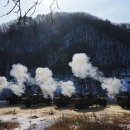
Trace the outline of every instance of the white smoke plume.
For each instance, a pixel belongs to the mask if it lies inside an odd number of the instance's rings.
[[[49,96],[48,95],[52,98],[54,97],[54,92],[56,91],[57,87],[57,82],[53,79],[52,75],[53,76],[52,72],[49,68],[45,67],[47,68],[40,68],[40,67],[36,69],[36,74],[35,78],[37,83],[40,87],[45,97]]]
[[[107,89],[108,93],[108,95],[112,97],[114,95],[118,94],[121,89],[122,86],[121,82],[122,81],[116,78],[105,78],[102,83],[101,85],[103,89]]]
[[[29,80],[30,76],[29,75],[27,67],[23,65],[18,63],[19,64],[16,64],[12,65],[12,68],[10,72],[10,75],[16,79],[19,84],[23,84],[24,83],[28,80]]]
[[[90,61],[89,62],[90,58],[84,53],[77,53],[79,54],[74,54],[73,59],[72,57],[72,62],[69,63],[69,65],[72,69],[72,71],[74,75],[75,76],[81,79],[85,79],[84,78],[88,77],[92,78],[96,80],[100,80],[102,74],[99,70],[98,72],[98,68],[93,66],[92,65]]]
[[[42,91],[44,95],[44,97],[48,98],[46,97],[49,95],[52,99],[54,96],[54,92],[55,92],[57,88],[57,84],[54,80],[53,78],[49,78],[49,80],[48,80],[43,84],[40,85]]]
[[[84,53],[77,53],[76,55],[75,53],[72,59],[72,62],[69,63],[70,68],[71,66],[72,72],[74,75],[75,76],[81,79],[87,78],[88,77],[98,81],[101,82],[102,85],[101,85],[103,89],[107,89],[108,93],[108,96],[113,96],[119,93],[122,83],[121,85],[121,80],[120,80],[116,78],[105,78],[102,73],[102,72],[99,71],[98,68],[93,66],[89,60],[91,59]]]
[[[1,77],[0,78],[0,93],[6,86],[7,88],[8,82],[7,80],[6,77],[3,76]]]
[[[47,82],[45,81],[49,80],[49,78],[51,78],[53,76],[52,71],[48,68],[47,67],[45,68],[38,67],[36,70],[36,74],[35,78],[37,82],[41,84],[42,83]]]
[[[24,92],[25,87],[22,83],[21,85],[19,84],[15,84],[11,82],[9,83],[9,87],[13,92],[15,94],[18,96],[21,96]]]
[[[60,86],[62,90],[62,94],[66,96],[71,97],[74,92],[75,94],[75,90],[74,83],[72,81],[68,81],[66,82],[62,82],[61,81]]]
[[[6,78],[7,77],[0,77],[0,90],[1,92],[4,88],[8,88],[12,90],[14,94],[19,95],[17,96],[21,96],[21,94],[22,94],[24,90],[24,87],[21,83],[21,85],[17,83],[17,84],[12,83],[14,82],[8,82]]]
[[[24,93],[25,87],[24,83],[27,82],[31,81],[31,77],[29,73],[28,72],[28,68],[25,66],[19,63],[17,64],[12,65],[12,70],[11,68],[10,74],[13,78],[14,77],[17,82],[17,83],[10,82],[9,85],[9,87],[14,93],[15,94],[19,96],[21,96],[22,93]]]

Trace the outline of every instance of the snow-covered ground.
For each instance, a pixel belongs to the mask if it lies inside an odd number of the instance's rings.
[[[128,110],[124,110],[120,107],[116,105],[110,105],[106,108],[105,109],[99,108],[92,108],[80,111],[76,111],[72,109],[55,109],[55,107],[43,107],[32,109],[26,109],[19,107],[21,106],[16,106],[12,107],[7,105],[0,107],[0,120],[5,121],[16,121],[20,123],[20,127],[15,129],[16,130],[42,130],[46,127],[47,127],[55,122],[61,117],[64,115],[66,116],[86,114],[92,114],[93,116],[93,112],[97,115],[107,115],[105,114],[112,116],[117,115],[115,116],[119,115],[119,116],[124,113],[130,114],[130,111]],[[49,114],[53,112],[53,114],[51,115]]]
[[[54,124],[54,118],[57,118],[55,117],[50,116],[44,117],[39,117],[30,119],[30,115],[23,114],[13,115],[9,114],[11,115],[4,115],[0,116],[0,120],[7,121],[15,121],[20,123],[20,128],[16,128],[15,130],[24,130],[28,129],[33,130],[39,130],[43,129],[48,126],[52,124],[53,122]]]
[[[6,107],[4,108],[2,104],[2,107],[0,109],[0,120],[3,121],[13,121],[18,122],[20,123],[20,127],[15,129],[16,130],[28,130],[26,129],[33,130],[42,130],[46,127],[50,125],[56,121],[59,116],[55,115],[49,115],[49,111],[52,109],[48,108],[48,110],[38,109],[20,109],[20,107]]]

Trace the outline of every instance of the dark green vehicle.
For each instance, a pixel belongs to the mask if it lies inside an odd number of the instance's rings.
[[[54,98],[54,105],[56,105],[58,107],[65,107],[72,106],[77,109],[85,109],[90,107],[91,106],[96,105],[100,105],[102,107],[106,107],[107,103],[107,98],[100,97],[90,93],[85,94],[87,95],[72,95],[72,97],[68,97],[61,94],[60,96]]]
[[[10,94],[12,95],[6,97],[6,101],[8,101],[10,105],[12,105],[21,104],[22,100],[21,96],[18,96],[14,94]]]
[[[98,105],[102,107],[106,107],[107,103],[107,98],[103,97],[100,97],[90,93],[85,94],[87,95],[83,95],[77,96],[77,97],[73,99],[74,107],[77,109],[82,109],[89,108],[89,107],[94,105]]]
[[[46,104],[47,105],[51,105],[52,103],[52,99],[48,97],[49,98],[44,98],[43,95],[37,94],[34,94],[30,95],[26,95],[22,96],[22,104],[24,104],[27,109],[27,107],[38,106]]]
[[[67,107],[71,105],[72,103],[72,98],[68,97],[69,96],[65,96],[61,94],[59,96],[55,97],[53,102],[55,106],[60,107]]]
[[[124,92],[120,93],[117,97],[117,102],[119,105],[120,106],[123,108],[130,109],[130,92]]]

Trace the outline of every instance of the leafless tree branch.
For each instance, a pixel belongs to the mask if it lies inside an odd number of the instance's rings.
[[[8,0],[5,6],[3,7],[5,7],[9,4],[10,0]]]
[[[56,6],[59,10],[60,9],[58,3],[58,1],[57,0],[53,0],[50,6],[50,11],[53,12],[55,8],[55,6],[53,9],[53,7],[56,2]]]
[[[54,12],[56,8],[59,9],[60,9],[58,3],[58,1],[57,0],[53,0],[50,6],[51,17],[52,25],[54,22],[53,16],[53,12]],[[56,5],[56,6],[55,7],[55,5]]]
[[[20,2],[16,3],[17,2],[13,0],[14,4],[17,4],[17,8],[18,7],[17,11],[12,11],[17,14],[18,17],[22,17],[21,8],[21,1],[20,0],[18,1]]]
[[[11,10],[7,13],[0,16],[1,17],[8,15],[11,13],[12,13],[12,12],[16,7],[18,2],[16,2],[16,3]],[[8,4],[9,4],[9,3],[8,2]],[[6,6],[7,6],[7,5],[6,4]]]
[[[27,16],[31,17],[36,11],[38,5],[42,3],[43,0],[35,0],[35,1],[31,7],[25,12],[22,11],[22,7],[21,4],[22,0],[5,0],[7,1],[5,7],[4,5],[5,8],[9,5],[11,4],[11,1],[14,5],[10,11],[0,16],[1,17],[11,14],[13,12],[17,14],[18,18],[18,20],[20,20],[24,19],[25,21],[25,18],[29,17]],[[58,4],[58,0],[53,0],[50,6],[50,11],[52,16],[53,15],[53,11],[54,12],[56,8],[59,9],[60,9]],[[53,17],[52,20],[53,22]]]
[[[36,0],[32,6],[27,10],[28,11],[24,13],[26,14],[22,15],[22,13],[21,0],[7,0],[7,2],[5,6],[3,7],[7,7],[12,1],[14,4],[14,5],[10,11],[5,14],[1,15],[0,17],[1,17],[11,14],[12,12],[17,13],[18,17],[24,17],[27,16],[33,9],[32,15],[31,13],[31,17],[35,12],[37,7],[37,5],[41,4],[42,0],[40,1],[41,0]],[[18,11],[15,11],[16,10]]]
[[[34,10],[30,16],[31,16],[35,13],[37,5],[42,4],[40,3],[44,0],[41,0],[39,3],[39,0],[38,0],[35,2],[34,3],[28,10],[25,14],[26,17],[28,13],[34,8]]]

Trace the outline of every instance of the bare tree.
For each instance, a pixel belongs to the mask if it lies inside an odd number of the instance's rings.
[[[58,0],[53,0],[50,6],[51,17],[52,25],[54,22],[53,15],[53,11],[54,12],[56,8],[59,9],[60,9],[58,4]],[[56,5],[56,6],[55,7],[55,5]]]
[[[33,4],[28,8],[26,12],[22,12],[23,9],[22,8],[21,4],[22,0],[7,0],[5,7],[4,5],[5,8],[11,4],[12,2],[14,4],[13,7],[9,10],[10,11],[6,13],[1,15],[0,17],[3,17],[12,13],[16,13],[19,21],[24,19],[24,21],[27,17],[31,17],[35,12],[37,8],[37,6],[41,4],[43,0],[35,0]],[[53,0],[50,6],[50,11],[52,15],[56,7],[57,8],[59,9],[58,2],[57,0]]]
[[[42,0],[36,0],[31,7],[30,6],[26,12],[23,13],[25,14],[22,14],[22,10],[21,3],[22,0],[7,0],[7,2],[5,6],[3,7],[7,7],[12,1],[14,4],[14,5],[10,11],[5,14],[1,15],[1,17],[11,14],[13,12],[18,14],[16,15],[20,18],[21,17],[22,18],[23,17],[27,17],[30,12],[33,11],[30,15],[31,16],[35,13],[37,6],[37,5],[41,4]]]

